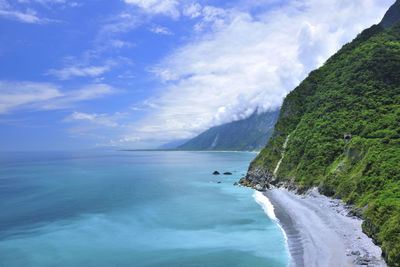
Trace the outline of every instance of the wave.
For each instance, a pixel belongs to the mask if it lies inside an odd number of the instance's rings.
[[[281,230],[287,243],[288,239],[286,233],[280,223],[278,218],[276,216],[274,211],[274,207],[266,195],[259,191],[254,191],[253,197],[258,204],[262,207],[264,211],[268,216],[270,218],[275,221]]]

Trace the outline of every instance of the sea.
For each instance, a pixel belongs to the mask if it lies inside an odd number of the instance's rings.
[[[246,173],[249,163],[257,154],[246,152],[125,151],[81,151],[77,152],[0,152],[0,266],[10,267],[19,266],[221,266],[260,266],[269,267],[288,266],[289,256],[284,233],[273,214],[273,207],[263,195],[248,188],[232,185]],[[213,175],[213,171],[219,171],[221,175]],[[222,175],[231,171],[232,175]]]

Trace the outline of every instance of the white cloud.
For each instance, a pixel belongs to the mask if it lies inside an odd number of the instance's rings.
[[[74,112],[66,118],[65,117],[64,122],[77,122],[91,123],[95,125],[109,127],[115,127],[119,126],[118,121],[123,118],[125,117],[125,115],[120,113],[116,113],[112,115],[103,114],[89,113],[78,112]]]
[[[15,108],[36,103],[42,103],[55,98],[62,97],[63,95],[58,86],[52,84],[46,83],[24,82],[8,82],[0,81],[0,114],[6,113]]]
[[[67,102],[71,102],[82,101],[98,98],[113,94],[119,91],[107,84],[103,84],[99,83],[97,84],[93,84],[87,85],[77,90],[69,91],[68,96],[66,99]]]
[[[107,65],[99,66],[82,66],[76,65],[67,67],[60,69],[52,69],[47,72],[48,75],[52,75],[62,80],[66,80],[71,78],[74,77],[96,77],[103,74],[108,71],[109,71],[111,67],[108,63]]]
[[[125,0],[125,3],[136,6],[140,8],[145,12],[149,14],[160,14],[169,16],[175,19],[179,18],[180,14],[180,11],[178,10],[179,2],[176,0]]]
[[[167,35],[171,35],[173,34],[168,28],[156,25],[150,28],[151,33],[152,32],[158,34]]]
[[[74,1],[64,0],[18,0],[19,3],[28,4],[34,3],[38,3],[48,7],[50,5],[57,5],[63,7],[76,7],[82,5],[79,3]]]
[[[37,24],[42,24],[52,22],[60,22],[57,20],[39,17],[34,9],[30,8],[30,3],[34,2],[42,4],[65,4],[68,2],[65,0],[18,0],[19,5],[10,5],[7,0],[0,0],[0,16],[6,18],[24,23]],[[70,2],[68,6],[76,6],[74,2]]]
[[[226,14],[225,10],[224,9],[211,6],[205,6],[202,11],[204,18],[205,21],[214,21],[219,19],[223,19]]]
[[[63,4],[67,2],[67,0],[18,0],[18,2],[23,3],[30,3],[34,2],[42,4],[49,4],[47,3],[54,4]]]
[[[97,67],[105,67],[109,69],[121,63],[127,63],[126,58],[122,59],[121,57],[109,59],[106,63],[101,66],[94,66],[91,62],[95,59],[99,59],[103,57],[105,53],[111,53],[115,54],[121,51],[119,49],[128,49],[136,46],[137,45],[133,42],[122,40],[119,35],[130,31],[144,23],[139,16],[134,16],[130,13],[125,11],[117,15],[110,16],[101,21],[94,42],[93,41],[94,47],[84,51],[79,59],[75,59],[69,67],[73,67],[84,68],[92,66]],[[124,62],[121,62],[121,58]]]
[[[107,42],[110,38],[110,36],[114,37],[113,35],[117,34],[118,33],[123,33],[133,29],[142,24],[144,22],[137,16],[135,16],[128,12],[122,12],[122,13],[116,16],[112,16],[107,19],[105,24],[101,26],[97,36],[98,41],[100,41]]]
[[[129,47],[127,48],[134,46],[134,44],[130,42],[120,40],[116,39],[112,39],[114,40],[109,40],[108,42],[111,47],[116,48],[120,48]]]
[[[210,26],[216,29],[221,28],[225,25],[224,24],[229,17],[229,15],[225,9],[219,8],[211,6],[205,6],[201,11],[201,20],[193,28],[197,31],[201,31]]]
[[[165,85],[158,98],[152,100],[154,107],[144,120],[132,124],[126,135],[141,140],[141,145],[146,143],[156,145],[153,141],[159,142],[191,137],[212,126],[246,117],[256,110],[267,110],[279,107],[285,95],[292,90],[306,77],[309,72],[319,66],[345,43],[352,40],[361,30],[379,22],[384,13],[393,1],[389,0],[355,0],[351,1],[333,0],[328,1],[307,0],[300,2],[294,1],[265,13],[256,14],[234,9],[224,10],[205,6],[201,11],[202,23],[210,22],[218,25],[211,32],[199,33],[192,42],[176,50],[152,69]]]
[[[36,13],[29,9],[26,13],[15,10],[7,10],[1,9],[0,12],[0,16],[11,19],[19,21],[24,23],[39,24],[44,23],[52,21],[51,20],[44,18],[38,18],[40,17],[36,16]]]
[[[191,18],[196,18],[200,16],[201,15],[201,11],[202,7],[199,3],[191,3],[191,4],[184,7],[183,11],[183,15],[184,15]]]
[[[106,84],[94,84],[88,85],[76,90],[61,90],[60,86],[50,83],[29,82],[29,81],[18,82],[0,81],[0,114],[10,113],[11,112],[22,109],[43,110],[49,110],[64,109],[70,107],[79,102],[103,97],[109,95],[114,94],[119,91]]]
[[[125,126],[121,123],[128,117],[128,113],[121,113],[117,112],[113,114],[105,114],[77,112],[75,111],[63,120],[64,124],[65,123],[71,124],[72,126],[68,131],[71,137],[88,137],[92,139],[102,140],[102,142],[106,142],[114,137],[119,135],[121,129]],[[112,145],[110,141],[106,146]]]

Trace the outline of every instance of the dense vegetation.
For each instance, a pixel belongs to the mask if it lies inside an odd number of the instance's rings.
[[[279,117],[279,110],[261,113],[259,114],[256,112],[246,119],[236,121],[211,128],[198,136],[190,140],[184,144],[178,147],[178,149],[187,150],[218,150],[247,151],[263,148],[272,134],[274,125]]]
[[[295,184],[304,190],[317,186],[323,194],[340,198],[350,204],[354,204],[364,216],[363,230],[381,245],[386,260],[390,266],[400,266],[400,22],[396,23],[393,14],[386,22],[391,21],[394,25],[387,23],[373,26],[363,32],[354,40],[346,45],[320,68],[314,71],[293,91],[285,99],[273,134],[266,146],[252,163],[249,169],[260,168],[273,171],[281,156],[282,146],[287,136],[290,135],[285,156],[277,173],[277,181],[288,181],[294,178]],[[352,140],[344,141],[344,134],[352,134]]]

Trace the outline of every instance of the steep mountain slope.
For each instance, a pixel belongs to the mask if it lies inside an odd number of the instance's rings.
[[[357,212],[364,218],[363,230],[381,246],[386,260],[390,266],[400,266],[400,21],[400,0],[398,0],[387,13],[381,23],[364,31],[327,61],[322,67],[314,71],[296,88],[285,99],[273,134],[266,146],[250,165],[248,173],[241,183],[248,186],[265,188],[274,185],[301,192],[316,186],[326,195],[341,198],[349,204],[354,204]]]
[[[279,110],[261,113],[259,114],[256,112],[246,119],[233,122],[210,128],[210,129],[202,133],[198,136],[190,140],[184,144],[178,147],[178,149],[185,150],[234,150],[239,151],[259,149],[263,148],[272,134],[274,125],[278,118]]]

